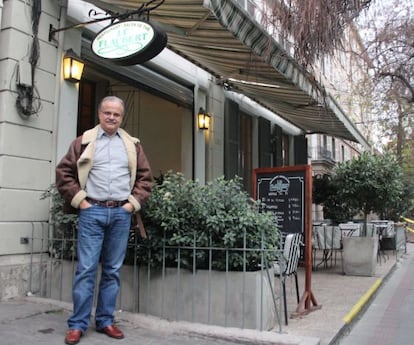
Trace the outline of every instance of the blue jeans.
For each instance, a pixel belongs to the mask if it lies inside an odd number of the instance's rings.
[[[131,217],[131,213],[121,207],[109,208],[93,205],[88,208],[80,210],[77,246],[78,262],[73,288],[73,314],[68,320],[68,328],[77,329],[85,332],[89,325],[92,308],[98,264],[101,258],[102,272],[99,287],[95,318],[96,329],[101,329],[109,325],[113,324],[115,307],[120,285],[119,273],[125,256],[129,236]]]

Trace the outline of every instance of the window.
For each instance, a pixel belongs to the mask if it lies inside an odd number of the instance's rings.
[[[79,104],[78,109],[77,132],[78,137],[85,131],[93,127],[96,123],[96,115],[97,111],[95,103],[96,88],[96,84],[94,82],[82,80],[79,86]]]
[[[325,135],[323,135],[323,140],[322,147],[324,152],[328,151],[327,150],[327,136]]]
[[[225,113],[225,143],[224,166],[224,174],[227,179],[231,179],[237,176],[243,178],[243,184],[246,191],[251,194],[252,192],[252,183],[251,179],[252,171],[252,117],[240,111],[238,104],[230,100],[226,100]]]
[[[282,162],[283,166],[289,166],[290,164],[290,157],[289,152],[290,148],[289,141],[289,136],[285,134],[283,134],[282,137]]]
[[[240,169],[239,174],[243,179],[244,188],[248,193],[252,194],[252,183],[251,179],[252,173],[252,120],[251,116],[241,113],[240,140]]]

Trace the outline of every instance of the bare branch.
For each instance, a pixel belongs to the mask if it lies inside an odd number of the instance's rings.
[[[284,37],[292,36],[295,43],[295,57],[302,65],[306,66],[312,64],[316,59],[321,57],[325,54],[331,53],[336,49],[342,47],[342,38],[344,30],[360,13],[364,9],[370,5],[371,0],[282,0],[273,8],[274,22],[280,22]]]

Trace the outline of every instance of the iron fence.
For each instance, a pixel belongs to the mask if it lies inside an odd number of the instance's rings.
[[[153,251],[147,247],[135,232],[131,231],[126,258],[121,273],[121,289],[117,303],[117,309],[131,312],[148,314],[169,320],[194,322],[227,327],[234,327],[266,331],[271,329],[282,332],[282,323],[279,316],[282,309],[280,281],[274,277],[273,261],[281,256],[281,249],[265,249],[264,242],[257,248],[248,248],[244,245],[239,248],[228,248],[213,246],[198,246],[195,232],[193,245],[174,246],[162,244],[162,266],[154,267]],[[31,240],[32,248],[46,248],[40,252],[32,251],[30,273],[27,293],[67,302],[72,302],[72,282],[76,269],[76,243],[75,228],[57,232],[50,226],[49,236],[43,237],[34,236]],[[240,267],[237,271],[230,270],[230,262],[236,258],[243,260]],[[260,260],[254,265],[257,269],[253,269],[247,260],[253,252]],[[223,264],[220,270],[213,269],[213,263],[218,258]],[[143,257],[143,252],[146,257],[145,263],[136,260]]]

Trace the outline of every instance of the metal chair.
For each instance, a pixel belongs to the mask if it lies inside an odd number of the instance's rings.
[[[294,274],[296,290],[297,300],[299,304],[299,290],[297,273],[297,269],[299,261],[300,253],[300,247],[302,243],[302,236],[299,232],[294,234],[288,234],[285,239],[283,252],[283,256],[278,260],[280,261],[274,263],[274,268],[275,276],[281,280],[282,286],[282,290],[284,306],[285,324],[288,325],[287,303],[286,294],[286,278]]]

